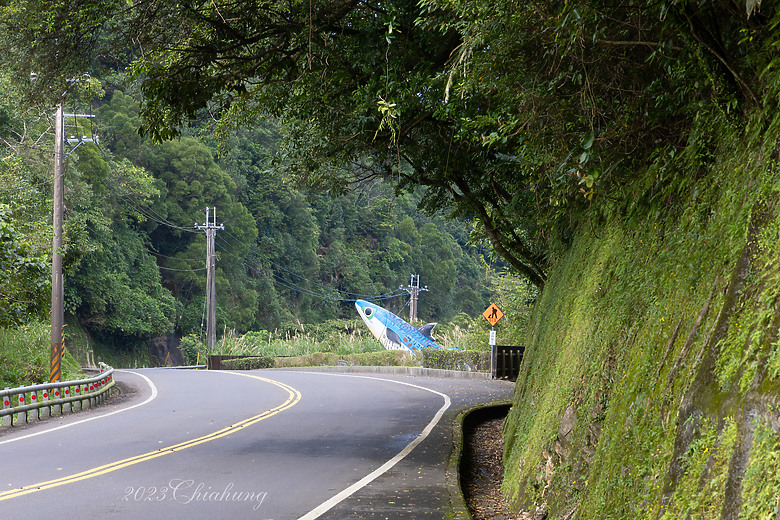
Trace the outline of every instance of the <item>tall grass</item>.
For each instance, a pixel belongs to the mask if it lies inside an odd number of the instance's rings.
[[[331,322],[325,324],[312,327],[311,331],[304,331],[302,326],[300,331],[285,331],[282,335],[278,333],[270,333],[266,331],[252,332],[240,335],[231,330],[226,330],[216,345],[214,354],[225,355],[259,355],[275,357],[301,356],[318,352],[342,354],[362,353],[383,350],[382,346],[370,335],[347,325],[340,329]]]
[[[51,348],[50,325],[42,323],[30,323],[16,328],[0,328],[0,388],[24,386],[46,382],[49,380]],[[67,351],[63,356],[62,367],[62,379],[67,379],[80,377],[80,366]]]
[[[355,355],[382,352],[386,350],[376,339],[360,320],[330,320],[318,325],[305,325],[298,323],[279,331],[256,331],[239,334],[232,330],[226,329],[218,340],[213,352],[208,352],[200,339],[193,335],[182,338],[181,347],[188,363],[204,362],[208,355],[245,355],[281,358],[311,356],[317,354],[330,354],[343,357]],[[436,328],[435,339],[442,347],[464,350],[487,350],[488,329],[478,321],[464,315],[459,315],[453,322],[442,325]]]

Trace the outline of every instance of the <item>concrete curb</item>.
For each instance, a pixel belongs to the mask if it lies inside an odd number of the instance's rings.
[[[452,442],[453,450],[448,463],[446,471],[446,481],[447,489],[450,499],[450,504],[453,520],[473,520],[466,504],[461,485],[460,476],[460,468],[462,459],[464,434],[463,429],[463,423],[465,418],[473,409],[463,411],[457,415],[453,422],[452,433]]]
[[[325,372],[348,373],[362,373],[429,377],[463,379],[478,380],[491,380],[491,375],[487,372],[477,372],[435,369],[419,367],[381,366],[348,366],[324,366],[302,367],[295,367],[264,369],[261,370],[280,371],[308,371]]]
[[[446,478],[447,488],[450,498],[450,502],[453,520],[473,520],[466,503],[461,484],[461,467],[464,445],[464,424],[468,416],[473,413],[493,408],[512,406],[512,400],[505,400],[482,404],[465,410],[459,413],[453,422],[452,432],[453,440],[453,451],[450,458],[446,472]]]

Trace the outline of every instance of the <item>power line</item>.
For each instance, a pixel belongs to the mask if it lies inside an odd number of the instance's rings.
[[[185,269],[171,268],[162,266],[155,264],[158,269],[169,271],[180,272],[196,272],[206,270],[205,266],[202,268],[191,268]],[[150,254],[172,259],[186,261],[199,261],[201,260],[189,259],[180,259],[156,253],[144,247],[145,252]],[[98,237],[101,233],[96,230],[84,221],[84,226]]]
[[[303,276],[293,272],[281,265],[276,263],[269,259],[266,259],[270,264],[285,272],[302,280],[325,289],[335,291],[341,294],[358,297],[360,299],[371,299],[378,300],[391,298],[403,294],[403,291],[395,291],[381,295],[372,295],[357,293],[353,293],[326,286],[315,281],[308,279]],[[244,243],[238,238],[226,231],[225,233],[247,249],[248,251],[256,254],[257,256],[262,257],[256,249]],[[226,244],[231,245],[228,241],[222,239]],[[354,299],[343,299],[346,301],[354,301]],[[293,285],[293,282],[285,280],[285,281]]]
[[[36,184],[29,185],[12,188],[5,188],[0,190],[0,193],[7,193],[17,191],[19,191],[47,186],[49,186],[54,182],[53,176],[54,166],[53,161],[46,169],[45,173],[46,179]],[[52,173],[52,178],[48,178],[48,174]],[[23,177],[22,178],[24,181],[28,180]]]
[[[20,192],[24,190],[32,190],[41,187],[50,185],[52,181],[51,180],[47,180],[37,184],[21,186],[12,188],[6,188],[0,189],[0,193]]]
[[[200,268],[182,269],[170,268],[157,265],[158,269],[169,271],[180,272],[195,272],[202,271],[207,269],[206,267]]]
[[[337,301],[351,301],[346,299],[322,295],[278,277],[272,273],[268,273],[256,266],[249,263],[232,252],[227,250],[223,245],[217,243],[217,246],[227,254],[239,261],[242,264],[252,271],[281,286],[296,292],[326,300]],[[332,290],[337,291],[336,289],[328,288]]]
[[[354,301],[358,299],[377,301],[386,300],[405,293],[401,290],[396,290],[389,293],[374,295],[350,292],[327,286],[294,272],[279,264],[259,252],[256,248],[245,243],[227,230],[223,231],[234,241],[245,248],[245,251],[240,251],[229,241],[220,236],[214,237],[236,252],[244,256],[252,253],[257,257],[265,260],[274,267],[300,280],[344,296],[352,296],[352,298],[336,297],[326,295],[306,288],[292,281],[273,273],[268,273],[258,266],[249,264],[246,259],[230,252],[221,244],[217,244],[221,249],[254,272],[290,290],[322,299],[334,301]],[[169,221],[147,206],[132,200],[132,194],[121,194],[131,207],[144,216],[161,225],[175,229],[193,233],[197,233],[198,229],[179,226]],[[150,251],[150,253],[162,256],[155,253]]]
[[[263,269],[249,263],[232,252],[219,243],[218,247],[226,253],[236,259],[252,271],[290,290],[317,298],[332,301],[354,302],[356,298],[345,298],[327,295],[319,293],[279,277],[272,272],[268,273]],[[366,299],[381,300],[387,299],[398,296],[400,293],[395,292],[383,295],[365,295]],[[313,282],[314,284],[334,292],[341,294],[352,294],[341,290],[319,284]]]
[[[172,256],[166,255],[147,249],[147,252],[153,255],[158,257],[181,261],[194,262],[201,262],[202,260],[203,259],[185,258],[174,257]]]
[[[264,272],[255,266],[249,264],[243,259],[227,250],[220,244],[220,248],[243,264],[251,270],[291,290],[317,297],[334,300],[355,301],[342,299],[326,297],[308,290],[288,281],[273,275],[269,275]],[[144,216],[164,226],[190,232],[198,232],[193,228],[187,228],[176,225],[168,221],[155,212],[147,206],[139,204],[131,199],[131,195],[123,194],[123,196],[131,207],[136,210]],[[269,260],[274,265],[303,280],[308,281],[329,290],[340,292],[336,289],[332,288],[311,281],[302,276],[292,272],[277,264]],[[226,231],[227,234],[237,242],[246,248],[250,252],[258,253],[250,246],[249,246],[233,235]],[[383,299],[381,297],[366,295],[366,299]],[[235,250],[231,244],[220,237],[226,244]],[[398,294],[392,294],[393,297]]]
[[[132,207],[142,215],[157,223],[174,229],[194,233],[199,232],[193,227],[185,227],[177,225],[169,221],[160,215],[148,206],[139,204],[131,199],[132,195],[128,194],[122,194],[122,197],[126,199]]]
[[[279,267],[290,274],[319,287],[329,291],[334,291],[340,295],[357,296],[363,299],[380,300],[395,297],[403,293],[396,291],[380,295],[373,295],[352,293],[324,285],[306,278],[290,271],[269,260],[272,265]],[[261,269],[254,266],[250,266],[265,276],[288,288],[317,297],[341,301],[355,301],[355,298],[345,298],[326,296],[281,277],[273,273],[269,275],[261,271]],[[229,242],[222,240],[235,251],[237,250]],[[221,248],[230,254],[221,244]]]

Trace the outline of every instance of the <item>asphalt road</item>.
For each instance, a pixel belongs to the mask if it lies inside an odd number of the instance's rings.
[[[445,474],[452,447],[452,421],[458,411],[475,404],[511,398],[511,383],[438,378],[272,371],[221,372],[152,370],[117,371],[115,378],[126,391],[109,405],[63,418],[54,418],[26,427],[5,428],[0,435],[0,514],[3,518],[128,519],[331,519],[360,518],[380,519],[427,518],[444,519],[450,503]]]

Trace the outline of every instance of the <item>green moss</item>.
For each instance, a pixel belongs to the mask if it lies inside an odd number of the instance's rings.
[[[526,351],[506,429],[504,492],[518,508],[546,507],[550,519],[566,517],[612,519],[660,518],[718,518],[723,513],[730,483],[740,482],[745,469],[731,461],[739,458],[740,440],[750,429],[749,403],[780,400],[780,228],[777,165],[729,148],[713,166],[712,177],[690,182],[684,203],[671,212],[657,206],[636,209],[629,218],[589,226],[575,236],[571,245],[557,260],[542,294],[536,303],[526,330]],[[569,408],[577,418],[572,431],[561,440],[562,417]],[[772,409],[761,412],[777,424],[779,411]],[[764,443],[757,453],[775,453],[776,446]],[[763,456],[751,454],[751,469],[758,460]]]
[[[762,420],[757,424],[753,437],[753,443],[750,453],[749,465],[746,471],[742,485],[742,508],[739,516],[740,520],[775,520],[780,514],[780,461],[780,435]]]
[[[708,423],[701,428],[698,439],[691,443],[686,453],[682,457],[683,475],[677,485],[672,499],[660,520],[671,520],[681,518],[699,519],[706,520],[719,517],[723,506],[723,500],[729,465],[729,459],[737,437],[737,429],[734,421],[729,418],[719,436],[716,426]]]

